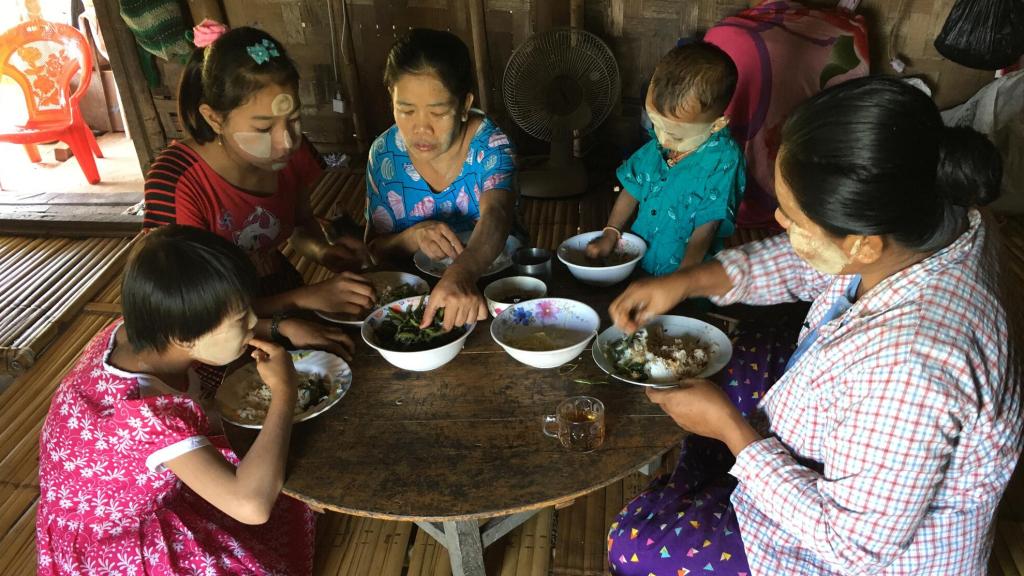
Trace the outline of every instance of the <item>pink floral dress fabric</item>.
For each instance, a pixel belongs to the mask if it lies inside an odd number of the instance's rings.
[[[239,461],[221,436],[211,436],[210,424],[200,403],[204,392],[195,377],[189,393],[172,393],[165,385],[148,376],[124,372],[107,363],[120,322],[116,322],[92,339],[75,367],[65,377],[53,399],[40,439],[40,494],[36,531],[39,574],[101,574],[111,576],[133,576],[147,574],[229,575],[252,574],[309,574],[312,570],[314,531],[313,513],[302,503],[281,495],[267,524],[252,527],[235,521],[187,488],[163,463],[194,449],[213,444],[235,465]]]

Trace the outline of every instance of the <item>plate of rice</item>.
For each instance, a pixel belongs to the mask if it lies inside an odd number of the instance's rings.
[[[689,378],[706,378],[722,370],[732,356],[732,344],[726,335],[719,329],[705,322],[687,317],[663,315],[655,317],[638,331],[629,335],[615,327],[608,328],[599,335],[593,349],[593,357],[600,368],[617,379],[642,386],[669,387]]]
[[[327,352],[311,350],[297,350],[290,353],[299,378],[298,395],[293,422],[300,422],[313,418],[337,404],[351,386],[352,374],[350,367],[342,358]],[[223,419],[239,426],[249,428],[261,428],[272,396],[270,388],[263,382],[258,373],[255,362],[251,362],[238,369],[225,378],[216,395],[216,402]]]
[[[413,254],[413,262],[417,269],[424,273],[437,278],[441,278],[449,266],[455,261],[451,258],[446,258],[439,260],[433,260],[420,250]],[[481,275],[485,277],[505,270],[512,265],[512,256],[521,246],[520,240],[511,234],[506,240],[505,248],[497,256],[490,267]],[[462,232],[457,235],[464,246],[468,245],[472,232]]]
[[[414,296],[424,295],[430,293],[430,287],[426,280],[414,274],[396,271],[378,271],[365,274],[377,293],[376,306],[384,306],[392,302]],[[363,313],[350,315],[329,313],[316,311],[317,315],[325,320],[344,325],[361,326],[368,311]]]

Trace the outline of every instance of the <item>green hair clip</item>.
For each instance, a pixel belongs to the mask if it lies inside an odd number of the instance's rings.
[[[262,64],[269,61],[273,57],[277,57],[281,55],[274,43],[268,39],[264,39],[256,43],[251,46],[247,47],[247,51],[251,58],[258,64]]]

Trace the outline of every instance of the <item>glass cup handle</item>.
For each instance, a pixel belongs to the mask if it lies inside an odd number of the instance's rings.
[[[558,436],[557,432],[551,432],[549,428],[551,424],[557,425],[557,417],[554,415],[548,415],[544,416],[542,428],[543,432],[546,436],[557,438]]]

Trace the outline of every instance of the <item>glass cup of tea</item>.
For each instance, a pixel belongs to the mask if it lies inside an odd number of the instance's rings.
[[[563,447],[574,451],[589,452],[595,450],[603,443],[605,431],[605,408],[602,402],[595,398],[587,396],[574,396],[563,401],[557,406],[556,414],[544,416],[543,431],[545,435],[558,438]]]

